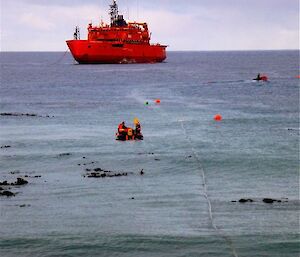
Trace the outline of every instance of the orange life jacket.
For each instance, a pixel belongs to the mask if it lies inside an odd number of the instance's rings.
[[[124,131],[124,127],[122,123],[120,124],[119,124],[118,128],[118,132],[120,132]]]

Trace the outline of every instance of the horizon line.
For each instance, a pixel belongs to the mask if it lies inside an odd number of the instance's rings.
[[[300,51],[300,49],[233,49],[231,50],[169,50],[166,52],[233,52],[258,51]],[[70,52],[69,48],[68,50],[23,50],[25,51],[19,50],[12,50],[6,51],[0,50],[0,53],[19,53],[17,52],[23,53],[21,52],[26,53],[26,52],[31,53],[46,52],[50,53],[65,52]]]

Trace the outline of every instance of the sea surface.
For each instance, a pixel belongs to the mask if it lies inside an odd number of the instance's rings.
[[[0,257],[52,257],[102,256],[113,257],[228,257],[299,257],[299,91],[299,51],[241,51],[237,52],[169,52],[166,62],[157,64],[99,65],[76,65],[69,53],[32,52],[28,53],[1,53],[0,124],[0,181],[14,182],[20,176],[30,183],[22,186],[10,186],[9,190],[17,194],[13,197],[0,196]],[[119,142],[114,139],[117,127],[122,120],[132,127],[135,116],[140,120],[144,141]],[[117,173],[129,173],[125,176],[98,178],[88,178],[86,169],[90,170],[100,168]],[[252,82],[258,72],[268,74],[269,82]],[[273,198],[282,202],[264,203],[262,198]],[[253,202],[239,203],[240,198],[253,199]],[[213,119],[219,113],[223,119],[218,122]],[[160,105],[154,102],[160,98]],[[7,116],[2,113],[16,114]]]

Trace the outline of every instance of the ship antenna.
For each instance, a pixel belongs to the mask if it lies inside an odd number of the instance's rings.
[[[139,0],[137,0],[137,21],[139,21]]]
[[[118,17],[118,6],[116,0],[113,0],[113,2],[110,6],[110,12],[109,12],[111,19],[111,26],[114,25],[115,21],[117,21]]]
[[[80,40],[80,31],[79,26],[76,26],[75,29],[74,36],[74,40]]]

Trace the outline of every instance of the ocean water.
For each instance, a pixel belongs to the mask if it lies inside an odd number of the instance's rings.
[[[0,149],[0,181],[14,182],[18,176],[25,178],[29,183],[23,186],[12,186],[10,190],[18,194],[13,197],[0,196],[0,257],[27,256],[61,257],[65,256],[178,257],[221,257],[232,256],[299,257],[299,78],[299,51],[253,51],[249,52],[169,52],[167,61],[161,64],[99,65],[76,65],[69,54],[59,53],[0,53],[1,68],[0,113],[35,114],[39,116],[0,116],[0,145],[9,147]],[[140,119],[144,141],[120,142],[114,139],[119,122],[125,121],[129,127],[136,116]],[[117,172],[128,172],[128,176],[105,178],[86,178],[86,169],[101,168]],[[259,72],[267,74],[270,80],[267,84],[250,80]],[[271,204],[263,203],[262,198],[274,198],[282,201]],[[214,121],[214,115],[220,113],[223,118],[221,122]],[[254,202],[241,203],[235,202],[243,197]],[[155,104],[155,99],[161,99],[161,104]]]

